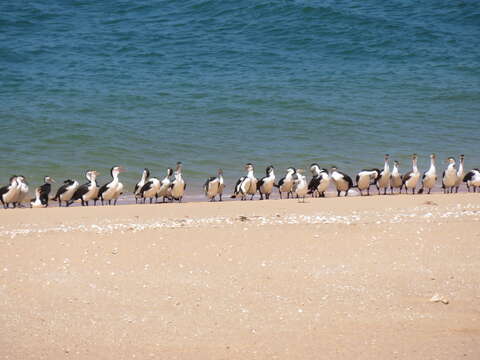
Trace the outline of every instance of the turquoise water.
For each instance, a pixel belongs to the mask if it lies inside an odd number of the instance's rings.
[[[106,181],[111,165],[118,164],[128,168],[123,181],[133,186],[145,166],[155,175],[163,174],[166,167],[182,160],[191,191],[200,191],[199,185],[220,166],[230,186],[242,172],[244,162],[253,162],[261,174],[267,165],[273,164],[279,173],[288,166],[305,167],[314,161],[326,167],[333,164],[351,174],[362,168],[382,165],[384,152],[403,162],[403,169],[409,167],[408,155],[417,152],[421,169],[428,167],[428,154],[435,151],[439,159],[466,154],[466,167],[480,166],[479,138],[480,121],[480,6],[474,1],[280,1],[82,1],[46,0],[0,2],[0,183],[4,184],[12,173],[22,173],[33,183],[39,183],[46,173],[58,179],[75,178],[82,182],[84,170],[91,168],[99,170]]]

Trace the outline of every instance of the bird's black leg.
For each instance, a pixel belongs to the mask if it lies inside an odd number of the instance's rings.
[[[219,194],[219,201],[222,201],[222,194]]]
[[[153,200],[152,196],[151,198],[150,196],[150,204],[152,204]]]
[[[341,191],[337,190],[337,197],[341,197],[340,196]]]

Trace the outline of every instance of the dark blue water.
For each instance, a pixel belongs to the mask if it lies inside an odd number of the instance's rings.
[[[428,154],[434,151],[439,159],[465,153],[467,167],[480,166],[479,137],[480,129],[480,7],[477,1],[260,1],[71,1],[63,0],[21,1],[0,1],[0,182],[5,183],[11,174],[22,173],[34,184],[47,174],[59,179],[70,178],[82,179],[84,169],[93,168],[106,175],[113,164],[120,164],[127,168],[124,181],[132,185],[145,166],[157,175],[180,160],[184,163],[187,182],[199,184],[218,167],[223,167],[230,185],[241,172],[245,162],[254,162],[259,170],[273,163],[280,173],[286,166],[305,167],[314,160],[324,166],[336,165],[351,174],[364,167],[381,166],[384,152],[403,162],[403,170],[409,166],[408,156],[414,152],[419,153],[421,169],[428,167]]]

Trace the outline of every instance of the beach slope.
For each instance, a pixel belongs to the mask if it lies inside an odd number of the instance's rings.
[[[142,205],[8,210],[0,213],[0,357],[7,359],[53,359],[66,358],[89,359],[379,359],[480,359],[480,194],[432,195],[307,199],[305,203],[289,200]]]

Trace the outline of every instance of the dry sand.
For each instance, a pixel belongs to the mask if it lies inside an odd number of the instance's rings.
[[[290,200],[143,205],[112,207],[21,209],[0,212],[0,359],[13,359],[364,359],[480,359],[480,194],[457,194],[453,195],[381,196],[346,198],[308,199],[305,204]]]

